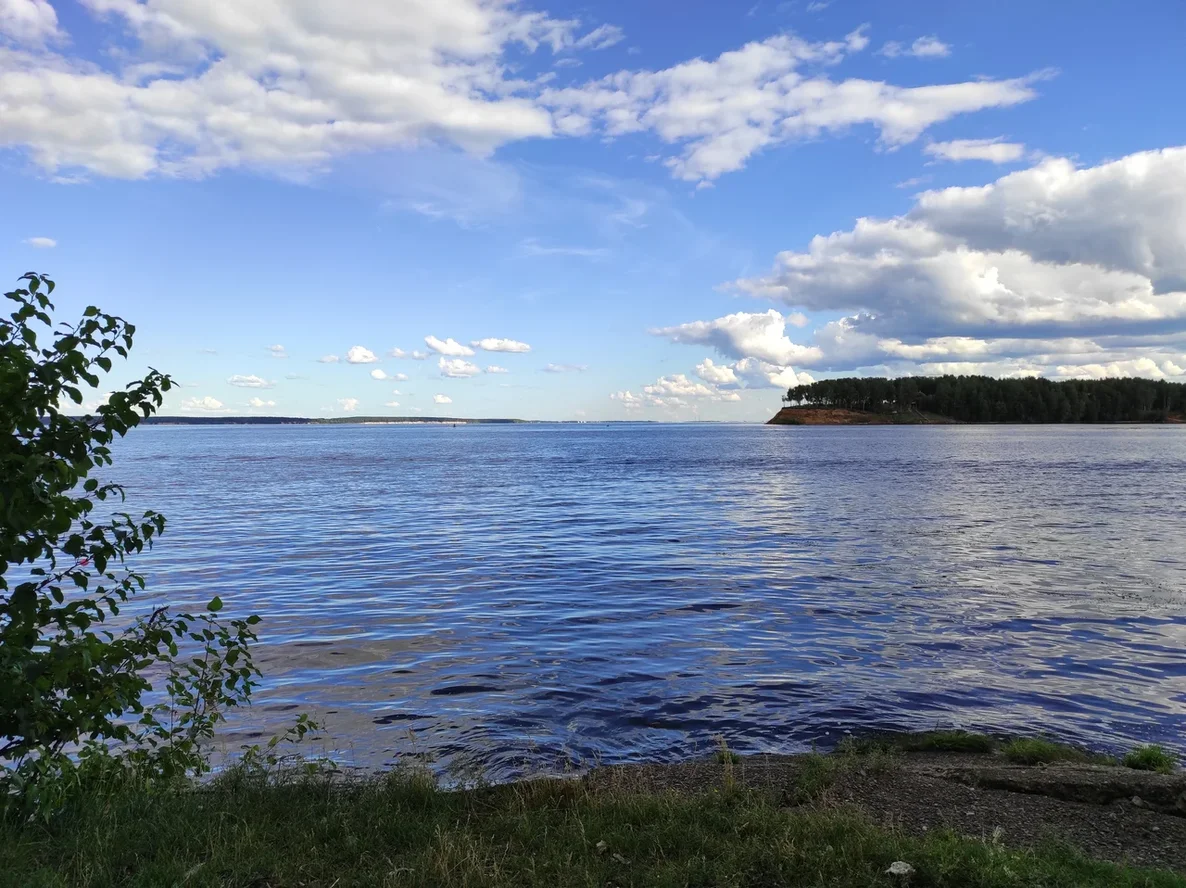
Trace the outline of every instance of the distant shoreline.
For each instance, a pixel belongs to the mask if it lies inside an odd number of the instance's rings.
[[[250,416],[167,416],[155,415],[142,420],[142,424],[149,425],[329,425],[352,424],[373,425],[377,424],[394,425],[489,424],[518,424],[530,422],[522,419],[400,416],[396,417],[374,416],[310,418],[304,417]]]
[[[1172,416],[1165,420],[1124,420],[1113,422],[1084,423],[1080,422],[1065,423],[983,422],[968,422],[941,415],[921,412],[901,413],[888,413],[841,408],[800,406],[796,407],[783,407],[766,424],[773,425],[1027,425],[1179,425],[1186,421],[1182,416]]]

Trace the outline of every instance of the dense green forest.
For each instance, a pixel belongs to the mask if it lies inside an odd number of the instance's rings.
[[[791,388],[783,400],[789,404],[894,413],[917,412],[938,414],[965,422],[1084,423],[1137,421],[1163,421],[1186,412],[1186,384],[1140,378],[1053,381],[1043,378],[1017,378],[1003,379],[981,376],[947,376],[936,377],[870,378],[844,378],[819,381]]]

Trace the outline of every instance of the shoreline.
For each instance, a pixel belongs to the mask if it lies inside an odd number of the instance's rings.
[[[930,413],[886,413],[838,408],[787,406],[780,409],[771,419],[767,420],[766,425],[828,425],[832,426],[905,425],[965,425],[988,426],[1126,426],[1134,425],[1147,426],[1172,426],[1186,424],[1186,418],[1175,415],[1163,420],[1129,420],[1088,423],[1082,422],[970,422]]]
[[[713,756],[674,764],[644,763],[600,767],[579,776],[540,776],[494,786],[471,776],[454,789],[443,789],[423,767],[397,768],[381,775],[352,775],[312,764],[287,769],[237,766],[204,785],[151,784],[117,777],[87,790],[50,821],[8,822],[0,835],[0,870],[24,885],[324,886],[339,885],[603,886],[786,885],[849,888],[916,885],[1015,888],[1019,886],[1186,888],[1186,774],[1136,769],[1166,762],[1130,752],[1127,766],[1080,749],[1047,741],[1004,741],[959,730],[851,739],[829,754],[738,756],[722,743]]]

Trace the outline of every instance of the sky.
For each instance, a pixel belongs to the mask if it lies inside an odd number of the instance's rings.
[[[152,365],[177,379],[163,413],[197,415],[509,417],[552,420],[767,420],[789,386],[834,376],[964,373],[1061,378],[1140,375],[1186,382],[1186,9],[1180,0],[1070,3],[831,0],[566,3],[468,0],[0,0],[0,263],[13,281],[26,270],[49,273],[63,320],[93,303],[137,325],[133,355],[87,397],[90,406]]]

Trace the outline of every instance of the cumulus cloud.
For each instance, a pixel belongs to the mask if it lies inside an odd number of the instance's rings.
[[[716,386],[729,386],[737,384],[738,379],[733,368],[729,366],[714,364],[711,358],[705,358],[697,367],[697,375],[706,382]]]
[[[25,239],[24,243],[35,248],[46,249],[52,248],[57,246],[57,240],[47,237],[38,236]],[[2,5],[5,0],[0,0],[0,9],[2,9]]]
[[[398,408],[400,405],[400,403],[396,401],[388,401],[390,402],[385,402],[384,406],[391,408]]]
[[[277,403],[273,400],[264,400],[258,397],[253,397],[247,402],[247,406],[258,409],[275,407]]]
[[[486,351],[497,352],[526,353],[531,351],[531,346],[526,343],[511,339],[488,338],[471,342],[472,346]]]
[[[544,372],[554,373],[583,372],[588,369],[586,365],[582,365],[562,363],[549,363],[543,368]]]
[[[775,309],[759,313],[738,312],[710,321],[698,321],[652,330],[651,334],[665,337],[676,343],[707,345],[714,348],[724,356],[735,359],[754,357],[773,363],[785,365],[819,357],[819,349],[814,346],[805,346],[792,342],[785,333],[788,318]],[[792,315],[792,324],[806,319],[801,315]]]
[[[485,372],[489,374],[504,374],[509,372],[509,369],[496,365],[489,365],[485,368]]]
[[[0,33],[20,44],[28,44],[38,45],[60,36],[56,12],[47,0],[0,0]]]
[[[680,398],[707,399],[717,401],[740,401],[740,395],[735,391],[723,391],[714,386],[691,380],[683,373],[662,377],[654,383],[643,387],[644,394],[654,399]]]
[[[286,352],[285,346],[279,344],[275,344],[267,347],[268,350],[273,358],[287,358],[288,356]]]
[[[765,388],[785,389],[814,381],[813,377],[805,372],[796,372],[793,368],[770,363],[751,357],[739,361],[731,368],[739,379],[744,383],[746,388]]]
[[[228,378],[227,382],[231,385],[239,387],[265,389],[274,387],[275,383],[259,376],[251,375],[240,375],[236,374]]]
[[[340,409],[345,412],[352,412],[356,411],[359,404],[359,399],[351,397],[346,398],[337,399],[337,403]]]
[[[212,411],[220,411],[224,409],[223,403],[210,396],[205,396],[186,399],[181,402],[181,410]]]
[[[940,58],[949,56],[951,51],[950,46],[934,36],[926,36],[915,39],[909,46],[896,41],[887,42],[877,53],[890,58],[895,58],[901,56],[911,56],[917,58]]]
[[[403,373],[397,373],[392,376],[388,377],[397,381],[406,381],[410,378],[407,374]]]
[[[627,390],[625,391],[620,391],[610,394],[610,399],[617,401],[624,407],[629,410],[640,410],[645,404],[644,399]]]
[[[378,380],[387,380],[392,378],[383,369],[375,368],[370,373],[371,378]]]
[[[450,378],[467,378],[475,376],[481,373],[481,369],[476,365],[461,358],[447,358],[443,356],[439,358],[438,365],[442,376]]]
[[[741,167],[752,153],[778,143],[871,124],[887,146],[912,141],[932,125],[960,114],[1015,104],[1034,97],[1030,80],[982,80],[908,87],[854,78],[832,79],[821,70],[868,46],[864,29],[835,41],[813,42],[783,33],[709,59],[691,59],[661,70],[625,70],[560,90],[543,77],[528,80],[519,74],[522,53],[602,50],[621,40],[621,30],[607,23],[581,35],[575,20],[555,18],[510,0],[397,0],[353,5],[347,17],[327,5],[290,0],[86,0],[83,7],[114,24],[121,36],[87,54],[14,48],[0,53],[0,146],[25,148],[33,162],[54,175],[88,174],[134,179],[156,175],[196,177],[231,168],[269,169],[307,176],[345,155],[439,142],[479,156],[517,139],[619,135],[647,131],[680,150],[666,162],[675,176],[701,182]],[[56,16],[46,0],[4,0],[0,27],[16,40],[35,41],[56,35]],[[946,47],[934,38],[920,38],[908,50],[917,56],[938,56]]]
[[[394,348],[388,353],[392,357],[402,359],[408,358],[416,360],[423,360],[429,357],[428,353],[415,350],[409,352],[399,348]]]
[[[338,363],[340,359],[337,355],[328,354],[318,359],[318,362],[323,363]]]
[[[348,351],[346,357],[347,362],[351,364],[365,364],[374,363],[379,360],[372,351],[360,345],[354,345]]]
[[[711,60],[693,59],[659,71],[621,71],[582,85],[544,90],[540,100],[555,111],[559,131],[580,134],[599,131],[609,137],[649,131],[668,144],[682,147],[681,154],[664,161],[677,178],[701,183],[742,167],[752,154],[778,143],[838,133],[857,125],[871,125],[877,130],[882,144],[893,147],[913,141],[933,125],[969,112],[1014,105],[1035,98],[1034,77],[1001,80],[983,79],[954,83],[909,87],[860,79],[833,80],[820,71],[865,48],[869,40],[862,28],[837,41],[809,42],[787,33],[751,43]],[[937,56],[942,43],[922,37],[908,51],[924,56]]]
[[[556,19],[507,0],[436,0],[354,4],[348,17],[329,6],[281,0],[176,0],[164,4],[131,0],[89,0],[84,5],[130,34],[134,47],[92,55],[109,60],[106,69],[77,56],[8,52],[0,64],[0,132],[8,145],[23,143],[45,169],[80,168],[104,175],[136,179],[150,174],[199,175],[230,166],[317,167],[343,153],[413,145],[425,139],[439,139],[476,153],[485,153],[508,141],[554,134],[552,116],[529,97],[533,84],[518,79],[507,69],[506,52],[590,48],[612,39],[609,32],[577,38],[575,21]],[[56,26],[52,8],[45,0],[3,0],[0,28],[22,39],[50,36]]]
[[[439,354],[457,357],[473,356],[475,353],[473,349],[458,342],[452,338],[442,340],[433,335],[425,336],[425,341],[428,347]]]
[[[434,403],[439,405],[452,404],[452,398],[440,393],[438,393],[433,396]]]
[[[942,160],[952,161],[981,160],[999,164],[1012,162],[1022,159],[1025,154],[1025,144],[1007,142],[1001,137],[990,139],[966,139],[929,143],[924,149],[925,153]]]
[[[1177,366],[1186,334],[1186,148],[1177,147],[1134,154],[1092,167],[1078,168],[1069,160],[1052,158],[979,187],[963,187],[924,192],[907,214],[890,219],[860,219],[852,229],[813,238],[805,250],[781,253],[770,275],[734,282],[737,289],[796,308],[844,314],[813,332],[814,353],[794,358],[795,363],[831,371],[873,366],[913,372],[904,362],[920,362],[925,373],[936,369],[1013,374],[1055,373],[1059,367],[1165,370],[1166,360]],[[660,332],[676,340],[720,344],[708,338],[727,318]],[[754,349],[732,349],[744,357],[771,360]],[[771,363],[789,365],[784,355]]]

